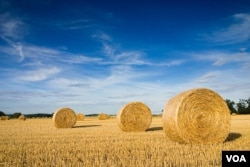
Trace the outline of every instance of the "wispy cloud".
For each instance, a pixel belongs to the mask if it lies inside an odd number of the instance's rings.
[[[121,48],[119,44],[114,43],[112,38],[107,34],[103,32],[99,32],[91,36],[95,39],[96,39],[101,42],[102,46],[102,51],[104,55],[107,58],[105,62],[102,62],[102,64],[119,65],[138,66],[145,66],[143,65],[150,66],[167,66],[167,67],[180,65],[181,64],[185,62],[182,58],[182,60],[177,59],[175,60],[171,60],[164,62],[154,62],[151,60],[147,60],[146,58],[147,56],[145,52],[138,50],[125,50]]]
[[[248,41],[250,38],[250,14],[248,13],[240,13],[232,16],[233,21],[235,21],[236,22],[218,31],[213,33],[208,39],[218,44],[233,44],[237,43],[244,42]]]
[[[217,71],[211,71],[213,72],[208,72],[199,77],[195,82],[199,83],[203,83],[201,84],[205,83],[209,83],[214,81],[214,79],[215,79],[219,76],[219,72]]]
[[[215,66],[222,66],[226,64],[233,63],[241,63],[243,68],[248,68],[248,65],[250,61],[250,53],[246,52],[227,52],[229,53],[216,51],[211,51],[209,52],[197,53],[193,54],[193,57],[198,60],[210,61],[214,63],[212,64]]]
[[[38,69],[28,71],[24,71],[19,78],[20,80],[29,81],[35,82],[36,81],[41,81],[47,79],[55,74],[59,73],[61,70],[60,68],[54,67],[50,67],[52,68]]]
[[[11,14],[7,13],[5,13],[0,15],[0,31],[1,37],[8,38],[17,39],[21,39],[19,38],[23,37],[26,32],[26,26],[25,24],[20,18],[11,16]]]
[[[107,42],[112,42],[113,40],[111,36],[106,33],[102,31],[100,31],[96,32],[96,33],[92,35],[92,38],[99,40],[102,42],[106,43]]]
[[[85,29],[90,27],[94,25],[95,24],[92,20],[86,19],[78,19],[78,20],[62,21],[57,20],[56,22],[50,24],[46,23],[49,26],[51,26],[51,28],[54,28],[62,30],[76,30]]]

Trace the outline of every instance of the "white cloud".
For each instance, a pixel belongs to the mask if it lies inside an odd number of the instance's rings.
[[[219,72],[217,71],[211,71],[213,72],[208,72],[205,74],[199,77],[195,82],[200,83],[206,83],[213,82],[213,80],[217,78],[219,74]]]
[[[48,26],[59,29],[64,30],[78,30],[88,28],[94,25],[95,24],[92,20],[86,19],[76,19],[78,20],[63,21],[57,20],[52,23],[45,22],[47,23],[44,23]]]
[[[5,14],[0,15],[0,31],[1,37],[7,38],[11,38],[18,39],[24,36],[25,32],[25,24],[21,19],[17,18],[15,18],[8,13],[3,13]]]
[[[60,60],[63,62],[75,64],[79,64],[92,63],[99,63],[103,61],[103,59],[101,58],[95,57],[91,57],[80,55],[73,55],[67,54],[69,55],[64,57],[66,58]]]
[[[37,69],[30,71],[24,71],[22,75],[18,78],[21,80],[28,81],[32,81],[32,82],[45,80],[54,75],[60,72],[62,70],[56,67],[50,67],[52,68]]]
[[[236,23],[232,24],[231,25],[212,34],[209,38],[212,41],[219,44],[232,44],[236,43],[245,42],[249,40],[250,38],[250,14],[246,13],[240,13],[232,16],[232,17]]]
[[[92,38],[99,40],[103,43],[106,43],[111,42],[114,40],[111,38],[112,37],[108,35],[108,34],[101,31],[100,31],[96,32],[96,33],[92,35]]]
[[[211,52],[196,53],[192,54],[193,57],[198,60],[211,61],[212,61],[214,66],[222,66],[226,64],[233,63],[239,63],[243,64],[242,67],[247,67],[247,63],[248,65],[250,61],[250,53],[246,52],[231,52],[225,53],[227,52],[209,51]]]

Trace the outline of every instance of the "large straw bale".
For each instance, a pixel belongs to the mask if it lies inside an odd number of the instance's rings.
[[[230,130],[230,112],[227,105],[220,95],[213,91],[205,88],[199,88],[195,89],[192,89],[181,93],[169,100],[164,109],[163,114],[163,128],[165,132],[167,137],[173,141],[181,143],[185,143],[206,144],[220,143],[224,142],[228,135]]]
[[[75,116],[77,117],[77,121],[84,121],[85,116],[83,115],[85,114],[79,113]]]
[[[9,120],[9,116],[1,116],[1,120]]]
[[[18,119],[18,120],[25,121],[26,119],[26,118],[23,114],[19,116]]]
[[[60,128],[71,128],[75,125],[76,121],[77,117],[76,119],[76,115],[75,113],[72,109],[68,108],[62,108],[58,109],[53,115],[53,119],[52,117],[55,127]]]
[[[150,126],[152,121],[152,116],[150,108],[145,104],[141,102],[132,102],[127,104],[121,108],[117,115],[117,122],[120,129],[126,132],[130,132],[143,131],[147,130]]]
[[[110,119],[110,116],[104,113],[99,113],[98,116],[98,120],[105,120]]]

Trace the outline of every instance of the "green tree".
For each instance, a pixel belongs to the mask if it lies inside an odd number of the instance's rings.
[[[19,118],[20,115],[23,115],[19,112],[15,112],[17,113],[13,113],[11,117],[14,118]]]
[[[4,112],[0,111],[0,116],[5,116],[6,114]]]
[[[229,109],[231,114],[233,113],[237,113],[237,110],[235,108],[235,102],[228,99],[225,100]]]
[[[238,103],[236,104],[237,108],[237,112],[240,114],[250,114],[250,98],[248,99],[240,99]]]

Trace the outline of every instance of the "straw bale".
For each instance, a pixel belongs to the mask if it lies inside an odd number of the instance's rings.
[[[220,143],[224,142],[227,137],[229,133],[231,124],[230,119],[230,111],[226,103],[220,95],[213,91],[205,88],[196,88],[198,89],[193,89],[183,92],[172,98],[168,101],[164,109],[162,119],[163,117],[163,128],[165,132],[167,137],[173,141],[181,143],[208,144]]]
[[[9,116],[1,116],[1,120],[9,120]]]
[[[127,104],[121,108],[117,115],[117,122],[120,129],[126,132],[130,132],[143,131],[147,130],[150,126],[152,121],[152,116],[150,108],[145,104],[141,102],[132,102]]]
[[[27,118],[23,115],[20,115],[18,118],[18,120],[25,121],[26,119]]]
[[[77,118],[75,113],[72,109],[68,108],[62,108],[58,109],[53,115],[53,119],[52,117],[55,127],[58,128],[71,128],[75,125]]]
[[[110,116],[104,113],[99,113],[98,118],[98,120],[105,120],[110,119]]]
[[[83,115],[85,114],[79,113],[75,116],[77,117],[77,121],[84,121],[85,116]]]

